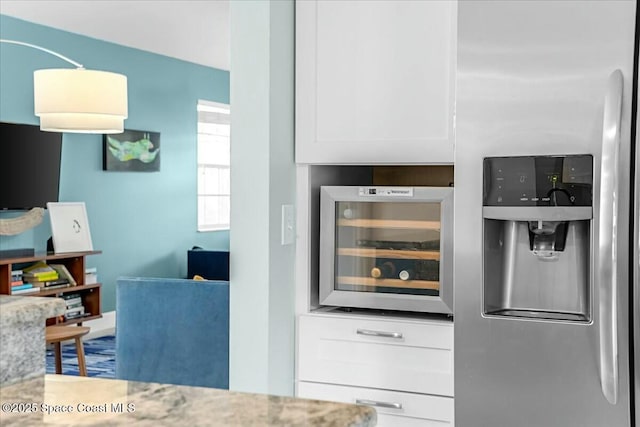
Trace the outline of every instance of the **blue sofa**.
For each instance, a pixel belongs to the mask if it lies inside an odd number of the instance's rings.
[[[228,389],[229,355],[229,283],[225,281],[197,281],[185,279],[139,278],[122,277],[117,280],[116,299],[116,378],[128,380],[196,386],[203,386]]]

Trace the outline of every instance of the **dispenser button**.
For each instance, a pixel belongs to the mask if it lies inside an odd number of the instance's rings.
[[[536,202],[540,200],[539,199],[538,197],[532,197],[531,200],[532,201]]]
[[[547,202],[550,201],[550,197],[543,197],[542,200],[543,202]]]
[[[520,201],[527,201],[530,200],[526,197],[522,197],[521,196]]]

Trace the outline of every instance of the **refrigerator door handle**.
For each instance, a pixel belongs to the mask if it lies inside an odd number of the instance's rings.
[[[598,304],[599,314],[598,318],[599,326],[600,354],[600,375],[602,391],[607,400],[612,404],[616,404],[618,397],[618,354],[617,331],[617,282],[616,259],[617,227],[616,223],[618,200],[618,164],[620,137],[620,129],[623,83],[623,78],[621,70],[615,70],[610,76],[608,81],[604,107],[602,152],[601,159],[601,173],[599,231],[599,246],[597,255],[595,276],[599,293]]]

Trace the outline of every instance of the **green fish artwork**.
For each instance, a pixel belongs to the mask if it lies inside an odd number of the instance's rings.
[[[120,141],[110,136],[107,136],[108,148],[112,155],[120,161],[124,162],[136,159],[144,163],[150,163],[154,161],[159,152],[159,147],[153,151],[154,145],[151,141],[148,133],[145,133],[143,137],[136,141]]]
[[[103,170],[108,171],[139,172],[156,172],[160,170],[160,163],[161,159],[160,152],[160,133],[146,130],[137,130],[125,129],[121,134],[115,135],[103,135]]]

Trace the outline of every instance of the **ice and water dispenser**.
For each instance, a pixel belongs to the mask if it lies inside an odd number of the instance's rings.
[[[589,155],[570,155],[565,156],[492,157],[484,159],[483,236],[483,311],[486,316],[503,316],[544,320],[591,321],[591,283],[593,157]]]

